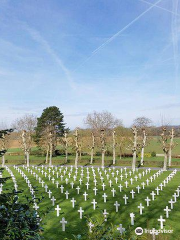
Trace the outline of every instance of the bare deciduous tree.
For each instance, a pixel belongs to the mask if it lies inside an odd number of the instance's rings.
[[[115,118],[111,113],[107,111],[99,112],[94,111],[93,113],[88,114],[85,120],[85,124],[92,129],[97,132],[101,130],[102,129],[107,130],[112,129],[120,125],[122,125],[122,121],[118,119]]]
[[[65,163],[69,162],[68,161],[68,142],[67,133],[65,130],[64,134],[63,143],[65,147]]]
[[[167,165],[171,166],[172,154],[172,152],[173,148],[178,144],[174,142],[174,138],[175,134],[174,129],[173,127],[169,133],[170,140],[169,147],[169,164]]]
[[[18,132],[18,137],[21,145],[24,152],[25,158],[25,163],[29,164],[29,156],[30,152],[33,142],[33,138],[34,130],[36,126],[37,122],[37,118],[33,115],[26,115],[21,118],[15,120],[13,124],[13,128],[15,128]]]
[[[138,147],[137,138],[137,133],[138,131],[135,125],[132,129],[134,138],[133,141],[133,145],[132,150],[133,154],[132,169],[134,172],[136,165],[136,159]]]
[[[91,155],[90,153],[91,157],[90,164],[94,163],[93,162],[94,155],[95,143],[95,136],[93,132],[91,132],[92,142],[92,144],[90,148],[91,150]]]
[[[105,145],[106,145],[105,142],[105,134],[104,129],[101,129],[101,138],[100,136],[101,140],[101,146],[102,158],[102,162],[101,167],[104,168],[105,153],[106,152]]]
[[[135,125],[138,129],[141,128],[139,129],[146,128],[147,128],[151,126],[152,124],[152,120],[148,118],[143,116],[144,117],[136,117],[138,118],[134,119],[133,124],[134,127]]]
[[[23,130],[21,135],[22,139],[22,148],[24,152],[26,161],[27,167],[29,167],[29,156],[31,147],[31,143],[32,139],[30,135],[25,131],[27,130]]]
[[[161,136],[162,140],[162,144],[164,155],[164,163],[163,170],[166,171],[167,169],[167,162],[169,151],[168,134],[167,136],[166,132],[166,128],[164,127],[163,127]]]
[[[113,150],[113,166],[116,162],[116,144],[117,146],[116,139],[116,133],[114,130],[112,134],[113,142],[113,146],[112,144]]]
[[[142,129],[142,135],[144,136],[142,136],[141,151],[141,160],[140,164],[143,165],[144,163],[144,150],[146,146],[147,137],[146,130],[144,129]]]

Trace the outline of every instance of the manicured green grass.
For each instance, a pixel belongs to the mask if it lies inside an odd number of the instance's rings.
[[[103,171],[102,172],[106,186],[106,190],[105,191],[108,196],[107,203],[104,203],[102,196],[104,192],[102,189],[100,178],[96,168],[97,187],[98,189],[97,196],[94,196],[94,191],[92,190],[94,187],[91,169],[90,170],[90,188],[88,191],[85,186],[86,180],[86,170],[84,167],[83,185],[79,185],[80,174],[79,173],[73,189],[71,187],[70,182],[74,181],[72,177],[74,176],[75,169],[73,169],[73,173],[68,184],[65,183],[65,179],[68,175],[69,167],[62,182],[58,179],[59,183],[65,186],[64,193],[67,189],[70,192],[69,199],[65,200],[65,193],[61,194],[59,189],[56,188],[56,186],[37,170],[33,170],[48,184],[49,188],[53,193],[53,196],[57,199],[55,205],[59,204],[61,208],[61,214],[58,218],[50,200],[39,182],[35,180],[34,176],[30,174],[27,170],[20,167],[28,177],[32,185],[37,187],[38,191],[35,196],[39,197],[44,196],[44,200],[39,204],[40,208],[40,212],[45,211],[49,207],[50,211],[43,220],[45,222],[43,235],[46,240],[62,240],[66,237],[69,239],[73,239],[72,233],[76,235],[88,231],[86,224],[86,217],[103,217],[102,212],[105,208],[109,214],[107,224],[105,225],[110,226],[111,223],[115,225],[122,223],[126,229],[130,228],[133,233],[134,229],[139,226],[143,228],[152,229],[152,226],[159,230],[159,223],[157,220],[161,214],[165,217],[164,209],[166,205],[170,206],[168,203],[176,189],[180,184],[180,171],[174,177],[160,193],[160,195],[155,197],[155,201],[150,201],[150,207],[146,207],[146,203],[144,199],[147,197],[151,198],[150,193],[152,191],[170,174],[170,171],[163,172],[155,181],[146,186],[144,190],[140,189],[140,194],[137,194],[136,186],[139,185],[157,171],[152,171],[137,181],[134,180],[133,185],[130,185],[126,190],[124,182],[119,179],[117,185],[113,179],[113,186],[116,191],[116,195],[113,199],[112,193],[107,180]],[[173,229],[173,234],[169,234],[169,239],[178,239],[180,230],[180,226],[179,222],[180,216],[180,197],[174,205],[174,209],[170,213],[169,219],[166,219],[165,225],[165,229]],[[27,185],[21,175],[12,167],[11,168],[17,180],[19,190],[24,189],[24,195],[30,195]],[[60,221],[64,216],[68,222],[66,226],[66,232],[62,232]],[[135,215],[135,226],[130,226],[130,219],[129,215],[132,211]],[[138,203],[142,203],[144,207],[143,215],[139,216]],[[79,219],[79,215],[78,210],[80,206],[84,209],[83,220]],[[116,214],[114,204],[117,200],[121,205],[118,212]],[[96,210],[94,211],[91,203],[94,198],[98,202]],[[129,198],[128,201],[128,205],[125,205],[123,197],[126,193]],[[70,200],[74,197],[76,200],[76,204],[73,210]],[[131,197],[130,191],[133,189],[136,192],[134,201]],[[82,194],[86,191],[89,195],[86,203]],[[7,185],[12,188],[13,185],[11,180],[8,180]],[[120,193],[118,186],[121,182],[123,189]],[[78,196],[76,186],[80,186],[80,194]],[[6,170],[2,176],[7,176],[8,174]],[[131,177],[129,175],[127,179],[128,183]],[[19,200],[23,201],[23,195]],[[77,171],[81,172],[81,168]],[[131,176],[134,177],[137,173]]]
[[[145,147],[145,152],[151,152],[155,151],[158,154],[163,154],[162,144],[160,140],[160,137],[155,137],[151,138],[148,142],[146,149]],[[180,151],[179,147],[180,143],[180,138],[175,138],[174,141],[175,142],[179,145],[175,146],[172,152],[172,155],[180,155]]]

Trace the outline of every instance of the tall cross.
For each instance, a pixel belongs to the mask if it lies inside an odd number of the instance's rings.
[[[106,201],[107,196],[105,192],[102,196],[104,198],[104,202],[106,202]]]
[[[120,232],[121,236],[125,230],[125,228],[122,228],[122,224],[119,224],[119,227],[116,229]]]
[[[82,219],[82,213],[85,211],[81,209],[83,208],[81,206],[80,209],[78,211],[80,214],[80,219]]]
[[[116,212],[118,212],[118,207],[119,209],[120,204],[116,201],[114,205],[116,209]]]
[[[94,198],[92,202],[91,202],[93,205],[93,209],[95,210],[97,202],[96,202]]]
[[[149,206],[149,202],[152,200],[147,197],[145,200],[147,202],[147,206]]]
[[[166,206],[166,208],[164,210],[166,213],[166,218],[169,218],[169,211],[170,211],[172,210],[168,208],[168,206]]]
[[[162,230],[163,228],[163,222],[165,222],[165,219],[163,219],[162,214],[158,220],[160,222],[160,226]]]
[[[144,205],[143,207],[141,202],[140,205],[138,207],[140,211],[140,215],[142,215],[142,210],[144,209]]]
[[[65,231],[65,226],[67,223],[67,222],[64,217],[63,217],[61,221],[59,222],[62,223],[62,231]]]
[[[57,207],[55,209],[57,212],[57,217],[59,217],[59,213],[61,209],[58,204]]]

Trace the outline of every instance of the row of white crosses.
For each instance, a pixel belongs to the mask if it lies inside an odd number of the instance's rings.
[[[80,213],[80,218],[82,218],[82,213],[85,211],[80,207],[81,208],[77,211]],[[58,206],[54,209],[57,211],[57,216],[59,216],[59,212],[61,209],[60,210],[59,205],[56,205]],[[104,210],[104,213],[103,213],[105,217],[106,217],[108,213],[107,214],[106,210]],[[87,196],[86,192],[83,194],[85,197],[85,201]],[[95,205],[96,203],[93,199],[94,208],[95,210]],[[29,173],[30,171],[32,175],[32,170],[28,169],[27,169]],[[73,204],[74,205],[75,200],[74,199],[71,200]],[[62,192],[63,190],[63,188],[61,188],[63,186],[60,186]],[[63,224],[63,228],[64,230],[64,226]],[[68,197],[65,198],[68,199]],[[54,172],[53,173],[54,175]],[[50,181],[50,178],[49,179]],[[54,182],[54,179],[53,180]],[[116,203],[117,205],[117,202]],[[117,206],[116,207],[117,209]],[[64,224],[64,221],[63,222]]]
[[[173,209],[173,205],[177,202],[177,199],[180,195],[180,187],[179,185],[173,194],[172,197],[170,201],[167,202],[170,203],[170,208],[168,208],[168,204],[164,210],[166,214],[166,218],[169,218],[169,212]],[[163,219],[163,218],[162,214],[158,220],[160,222],[160,226],[162,230],[163,228],[163,223],[167,220]],[[169,180],[176,174],[177,170],[175,169],[172,173]],[[174,197],[174,201],[173,199]]]
[[[87,198],[87,196],[88,194],[86,192],[83,194],[85,198],[85,202]],[[112,189],[113,196],[114,198],[115,191],[116,190]],[[61,193],[63,193],[63,188],[64,188],[61,184]],[[77,193],[79,194],[79,188],[80,190],[79,186],[75,189],[77,189]],[[69,194],[66,190],[66,199],[68,199],[68,194]],[[104,200],[106,203],[105,198],[107,195],[104,194],[103,196],[104,198]],[[87,190],[89,186],[89,185],[88,181],[86,184],[87,186]],[[71,187],[73,188],[74,183],[71,183]],[[64,172],[64,176],[66,171],[67,171],[67,166]],[[146,175],[149,170],[150,172],[150,169],[148,170],[146,170]],[[95,196],[96,194],[96,190],[97,190],[95,187],[94,191],[95,189]],[[118,175],[119,170],[117,170],[116,172]],[[104,186],[104,182],[102,186],[104,189],[105,184]],[[117,203],[115,203],[116,207],[117,210]],[[55,180],[54,178],[52,179],[53,181],[54,184],[54,180]],[[69,172],[69,178],[71,174]],[[138,178],[136,175],[136,180],[137,182],[137,178]],[[52,169],[49,169],[49,173],[51,170]],[[89,176],[87,177],[88,179],[89,182]],[[43,173],[44,171],[42,170],[41,172]],[[53,173],[54,175],[54,170],[52,171]],[[131,170],[129,174],[131,175]],[[127,172],[126,174],[126,179],[127,177]],[[71,169],[72,171],[72,166]],[[88,167],[87,170],[88,172]],[[110,184],[111,186],[111,181]],[[82,169],[81,171],[83,171]],[[99,172],[99,169],[98,170]],[[126,169],[125,170],[126,172]],[[122,170],[121,171],[122,173]],[[122,178],[122,175],[121,176]],[[93,202],[94,204],[94,201]]]
[[[35,191],[30,181],[26,175],[21,169],[16,166],[14,166],[14,169],[18,171],[18,172],[24,179],[27,184],[33,200],[34,204],[33,203],[33,208],[34,208],[36,213],[36,217],[38,220],[39,221],[38,224],[40,223],[41,219],[38,213],[39,206],[38,205],[36,201]]]
[[[169,176],[162,182],[164,183],[159,184],[160,188],[158,186],[155,190],[157,191],[157,195],[159,195],[159,192],[162,191],[164,186],[166,186],[166,183],[167,185],[169,181],[173,178],[177,171],[178,170],[174,170],[173,172],[169,174]],[[134,213],[130,213],[131,223],[131,225],[134,225],[134,221],[135,215]],[[157,220],[161,223],[160,224],[161,230],[163,227],[163,222],[165,222],[165,218],[164,220],[162,216],[159,217],[161,218]],[[141,202],[139,206],[138,206],[140,213],[141,216],[144,208],[144,207]],[[178,194],[176,195],[177,194],[172,195],[174,196],[174,201],[176,202],[177,195],[178,197],[179,195],[180,190],[177,189]],[[150,194],[152,197],[153,202],[155,199],[155,195],[156,195],[153,190]],[[147,207],[149,207],[149,203],[151,200],[151,199],[147,197],[145,200],[147,203]],[[168,212],[169,210],[167,205],[165,210],[167,215],[166,214],[166,218],[168,216]],[[173,203],[174,203],[172,199],[170,199],[172,200],[168,202],[171,204],[171,210],[173,207]]]
[[[32,168],[30,171],[30,168],[24,167],[22,168],[24,168],[33,175],[36,179],[37,180],[39,180],[39,183],[43,185],[41,186],[44,187],[45,191],[51,199],[53,207],[55,204],[56,198],[55,200],[54,196],[51,198],[51,194],[52,194],[51,190],[47,191],[48,187],[47,183],[46,185],[44,185],[45,183],[38,175],[38,174],[32,171]],[[67,224],[67,222],[64,217],[63,217],[61,221],[60,222],[62,225],[62,231],[65,231],[65,224]],[[54,209],[57,211],[57,215],[58,217],[61,209],[58,204],[57,207]],[[36,169],[38,168],[36,167],[35,167]]]
[[[36,171],[38,168],[38,171],[45,175],[45,177],[48,177],[49,181],[51,180],[55,185],[55,181],[54,177],[52,179],[50,173],[50,171],[53,176],[56,174],[57,178],[60,177],[61,181],[62,181],[67,171],[67,166],[63,171],[63,167],[59,168],[59,172],[62,173],[61,176],[59,176],[59,174],[57,171],[57,167],[55,167],[56,172],[53,168],[49,168],[48,171],[49,171],[49,175],[47,176],[47,174],[48,173],[43,170],[43,166],[42,165],[42,170],[39,168],[35,167]],[[92,170],[94,178],[95,192],[95,196],[97,191],[96,184],[97,182],[95,174],[95,171],[92,167]],[[89,171],[87,167],[87,181],[86,185],[87,187],[87,191],[89,188],[89,181],[90,177],[89,176]],[[80,219],[81,218],[84,211],[81,206],[78,211],[80,215]],[[107,179],[109,179],[108,172],[110,173],[112,169],[108,169],[108,171],[105,169],[104,171],[106,175]],[[92,202],[93,208],[95,210],[97,202],[94,198]],[[116,201],[114,205],[116,209],[116,212],[118,212],[118,207],[121,205]],[[150,172],[150,169],[141,173],[143,174],[139,176],[140,180],[142,175],[143,175],[143,176],[149,172]],[[57,216],[59,216],[59,211],[61,210],[58,204],[55,210],[57,211]],[[77,176],[78,172],[78,169],[76,169],[74,177],[74,181],[76,181]],[[84,173],[83,175],[83,169],[81,169],[81,179],[80,184],[81,186]],[[107,209],[105,209],[103,214],[106,220],[108,214],[106,210]],[[98,172],[100,176],[100,180],[102,178],[102,174],[99,168],[98,167]],[[71,200],[73,208],[76,200],[73,198],[74,199]],[[86,202],[88,193],[87,195],[86,191],[83,195],[84,195],[85,200]],[[104,197],[104,202],[106,202],[106,198],[107,196],[104,192],[103,199]],[[69,179],[71,175],[73,167],[71,167],[70,170],[69,175]],[[120,169],[121,173],[120,177],[122,181],[123,177],[122,173],[122,168]],[[61,193],[63,193],[64,186],[62,184],[61,187]],[[68,195],[69,195],[68,191],[65,192],[66,196],[66,199],[68,199]],[[128,175],[125,168],[125,177],[127,178]],[[118,175],[120,170],[116,170],[116,175]],[[80,189],[78,185],[77,190],[78,195]],[[65,179],[66,183],[67,185],[68,183],[68,178]],[[112,191],[113,197],[115,192],[113,188]],[[115,173],[113,171],[111,175],[114,177]],[[70,183],[72,189],[74,185],[75,184]],[[52,191],[48,192],[50,198]],[[125,195],[125,204],[127,203],[127,199]],[[152,175],[150,180],[152,183],[153,178]],[[129,175],[131,176],[132,172],[130,170]],[[109,184],[112,185],[112,181],[110,180]],[[138,177],[136,176],[135,175],[136,182]],[[131,177],[131,185],[133,181]],[[122,185],[121,184],[120,191],[121,192]],[[132,199],[133,197],[133,189],[132,191]],[[65,219],[61,221],[65,223]],[[117,177],[115,180],[117,184]],[[126,189],[127,187],[127,180],[126,182]],[[103,189],[105,186],[103,185],[104,183],[102,185]],[[47,191],[47,184],[45,190]],[[47,170],[46,166],[44,170]],[[58,189],[58,185],[56,181],[57,187]],[[62,226],[64,230],[63,224],[62,222]],[[33,171],[31,170],[27,169],[29,170],[27,171]],[[143,184],[143,190],[144,188],[145,184],[144,186]],[[138,189],[138,194],[139,192],[139,187]],[[148,181],[147,184],[148,186]]]
[[[118,212],[118,207],[121,205],[116,201],[114,205],[116,209],[116,212]],[[93,208],[95,211],[95,207],[97,203],[94,198],[92,202],[91,203],[93,204]],[[80,218],[82,218],[82,214],[84,211],[84,209],[83,211],[81,207],[78,211],[80,214]],[[105,221],[107,218],[108,213],[107,212],[105,208],[103,215],[104,213]],[[107,196],[104,192],[103,199],[104,197],[104,202],[106,202],[106,198]],[[83,195],[85,196],[85,200],[86,202],[87,193],[86,195],[86,191]],[[74,199],[71,200],[72,202],[74,208],[74,204],[75,200]],[[149,173],[150,171],[150,169],[148,169],[147,171],[146,169],[146,175],[148,171]],[[104,191],[105,184],[104,186],[104,182],[102,185]],[[113,195],[114,197],[114,189],[112,189]],[[117,169],[116,173],[117,175],[119,171]],[[57,206],[57,210],[59,210],[59,206]],[[144,171],[143,173],[143,177],[145,175]],[[122,181],[122,177],[123,177],[121,173],[121,179]],[[88,189],[88,185],[89,185],[88,183],[86,184],[87,186]],[[130,176],[132,172],[130,170]],[[137,178],[138,178],[136,175],[136,180],[137,182]],[[126,179],[127,177],[127,172],[126,174]],[[139,177],[141,178],[141,173]],[[132,180],[131,183],[132,185]],[[72,187],[73,189],[73,184]],[[78,193],[79,195],[79,190]],[[111,182],[110,183],[111,185]]]
[[[16,192],[18,191],[18,187],[16,179],[11,169],[7,166],[5,166],[5,168],[8,172],[10,175],[14,185],[14,188]],[[1,189],[0,188],[0,193],[1,195],[3,185],[2,183],[0,187]],[[17,196],[16,194],[15,196]]]

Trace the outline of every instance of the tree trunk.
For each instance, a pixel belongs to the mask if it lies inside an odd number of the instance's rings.
[[[91,159],[90,164],[94,163],[93,162],[94,150],[92,147],[91,152]]]
[[[137,128],[135,127],[132,128],[134,137],[133,146],[133,150],[132,148],[133,152],[133,156],[132,165],[132,170],[135,170],[136,166],[136,160],[137,146]]]
[[[167,169],[167,159],[168,157],[166,151],[164,154],[164,164],[163,171],[166,171]]]
[[[115,165],[116,161],[116,144],[115,135],[115,131],[113,131],[113,165]]]
[[[50,149],[49,164],[50,168],[52,165],[52,149]]]
[[[76,151],[75,162],[75,168],[77,168],[78,164],[78,151]]]
[[[141,165],[145,164],[144,163],[144,147],[142,147],[141,152]]]
[[[67,147],[65,151],[66,158],[65,159],[65,163],[69,162],[68,161],[68,152]]]
[[[136,164],[136,151],[134,151],[133,154],[132,169],[133,170],[135,170]]]
[[[49,149],[47,149],[46,154],[46,162],[44,163],[48,164],[49,151]]]
[[[100,167],[104,168],[104,164],[105,152],[103,150],[102,155],[102,166]]]
[[[2,167],[6,166],[5,165],[5,155],[3,155],[2,158]]]
[[[113,150],[113,166],[116,162],[116,151],[114,147]]]
[[[27,167],[29,167],[30,166],[29,161],[29,152],[26,153],[27,161]]]
[[[172,154],[172,150],[170,146],[169,153],[169,166],[171,166]]]

